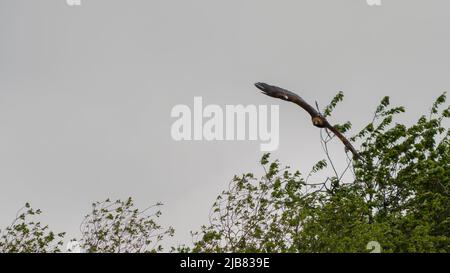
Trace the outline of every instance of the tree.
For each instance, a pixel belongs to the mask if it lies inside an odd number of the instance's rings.
[[[161,202],[142,210],[135,208],[131,197],[124,201],[120,200],[112,201],[108,199],[102,202],[96,202],[92,204],[92,210],[90,214],[86,216],[81,225],[81,229],[82,237],[80,241],[81,248],[88,252],[99,252],[114,253],[129,252],[133,253],[144,252],[158,252],[163,250],[160,242],[167,236],[173,236],[174,232],[174,228],[163,229],[160,225],[156,223],[155,218],[159,218],[162,213],[154,208],[161,206]]]
[[[159,203],[142,210],[135,208],[132,198],[128,198],[124,201],[120,200],[112,201],[108,200],[93,203],[91,213],[87,215],[81,225],[82,236],[80,240],[74,239],[70,242],[78,246],[82,252],[105,252],[109,253],[130,252],[159,252],[163,249],[160,243],[166,236],[173,236],[175,230],[170,227],[166,229],[157,224],[156,219],[161,216],[161,212],[155,209],[163,204]],[[35,210],[27,203],[18,213],[13,223],[2,232],[0,230],[0,253],[9,252],[18,253],[62,252],[63,240],[66,233],[55,233],[48,230],[48,226],[30,219],[38,216],[42,213],[40,209]]]
[[[375,111],[373,120],[350,140],[361,143],[359,153],[361,160],[353,161],[347,157],[347,166],[342,171],[338,171],[328,152],[328,144],[335,138],[323,128],[321,132],[321,141],[327,158],[319,161],[306,177],[281,165],[277,160],[270,162],[268,153],[262,157],[261,164],[265,173],[259,180],[251,173],[235,176],[228,188],[219,195],[211,210],[210,223],[194,234],[195,242],[193,248],[181,248],[181,251],[208,252],[365,252],[370,241],[379,241],[383,252],[450,252],[450,159],[449,130],[444,124],[450,116],[449,107],[441,109],[446,100],[444,93],[434,103],[429,114],[422,116],[413,126],[393,123],[395,116],[405,111],[403,107],[390,107],[389,97],[385,97]],[[324,110],[324,116],[328,116],[344,96],[340,92]],[[328,169],[333,172],[324,179],[317,182],[318,173]],[[336,127],[342,134],[350,129],[352,125],[348,122]]]
[[[450,129],[446,125],[450,116],[450,106],[444,107],[447,98],[444,93],[434,102],[428,115],[422,115],[415,124],[408,126],[394,122],[395,116],[406,111],[401,107],[391,107],[388,96],[384,98],[376,109],[372,121],[348,141],[358,143],[357,160],[352,160],[346,153],[341,156],[348,162],[341,170],[332,159],[328,147],[335,139],[351,130],[351,122],[332,127],[340,134],[329,134],[329,127],[321,128],[320,137],[326,158],[316,163],[308,174],[304,175],[280,164],[279,160],[271,160],[269,154],[265,154],[260,161],[264,173],[259,179],[252,172],[235,176],[212,206],[209,223],[193,234],[195,240],[192,247],[182,246],[171,250],[183,252],[366,252],[373,241],[379,242],[383,252],[450,252]],[[155,221],[162,213],[156,209],[160,203],[141,210],[135,207],[132,198],[125,200],[95,202],[82,223],[80,245],[86,252],[163,252],[161,241],[175,233],[172,227],[164,228]],[[56,234],[40,223],[29,219],[41,214],[41,210],[34,210],[28,203],[18,213],[12,224],[0,233],[0,252],[61,252],[63,233]],[[321,118],[327,118],[344,96],[340,92],[323,111]]]
[[[40,209],[33,209],[29,203],[26,203],[24,207],[18,211],[16,217],[10,226],[8,226],[2,233],[0,230],[0,253],[19,253],[24,252],[29,253],[31,252],[36,253],[61,252],[61,248],[63,244],[64,232],[56,234],[52,231],[50,231],[47,225],[43,226],[40,221],[39,223],[32,219],[34,218],[42,213]]]

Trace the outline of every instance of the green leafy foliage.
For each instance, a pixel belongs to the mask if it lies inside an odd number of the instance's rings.
[[[63,240],[65,233],[55,233],[49,230],[47,225],[44,226],[39,222],[32,219],[41,214],[41,209],[33,209],[29,203],[26,203],[24,207],[18,212],[16,217],[10,226],[8,226],[2,233],[0,230],[0,253],[27,253],[31,252],[36,253],[50,253],[61,252],[61,248],[63,244]]]
[[[352,170],[352,176],[345,178],[334,170],[336,175],[328,177],[323,182],[310,182],[311,176],[333,164],[329,156],[327,161],[319,161],[312,169],[311,173],[304,180],[299,172],[291,172],[277,161],[271,162],[268,153],[262,157],[261,164],[266,174],[257,180],[252,173],[237,176],[231,181],[228,189],[220,194],[213,205],[209,223],[194,234],[195,243],[192,249],[187,248],[183,251],[206,252],[368,252],[367,244],[371,241],[379,242],[383,252],[450,252],[450,159],[449,130],[444,125],[449,116],[449,107],[440,110],[447,100],[444,93],[434,103],[428,118],[422,116],[416,123],[409,127],[394,122],[395,116],[405,111],[404,107],[391,107],[389,97],[384,97],[375,112],[373,120],[351,139],[360,143],[362,160],[351,162],[348,167]],[[340,92],[325,109],[324,115],[328,116],[344,96]],[[348,131],[352,125],[348,123],[338,127],[342,131]]]
[[[332,112],[335,108],[339,102],[343,101],[344,97],[344,94],[341,90],[332,100],[328,106],[326,106],[323,112],[323,116],[326,117],[330,116]]]
[[[409,126],[395,122],[396,115],[406,112],[403,107],[392,107],[389,97],[384,97],[376,109],[372,121],[350,139],[359,145],[360,160],[352,161],[348,158],[348,164],[343,170],[339,170],[329,154],[327,146],[335,137],[327,132],[321,132],[321,139],[327,159],[318,161],[306,176],[280,164],[278,160],[271,160],[270,154],[264,154],[260,162],[263,172],[260,178],[250,173],[235,176],[212,205],[209,223],[193,234],[194,246],[180,246],[171,250],[181,252],[367,252],[371,250],[368,243],[374,241],[379,243],[383,252],[450,252],[450,131],[448,127],[450,108],[446,103],[446,95],[442,93],[433,104],[429,114],[421,116],[416,123]],[[163,228],[156,222],[161,213],[157,208],[159,204],[140,210],[135,207],[132,198],[124,200],[93,202],[91,212],[85,218],[81,225],[82,236],[78,243],[87,252],[162,252],[161,240],[174,234],[173,228]],[[0,252],[61,252],[63,233],[55,234],[40,223],[29,219],[42,213],[26,204],[12,224],[0,233]],[[324,116],[329,116],[344,96],[341,91],[324,110]],[[351,122],[335,126],[341,132],[350,132]],[[323,175],[326,170],[332,170],[332,175]]]
[[[112,201],[108,199],[102,202],[96,202],[92,204],[92,210],[90,214],[86,216],[81,226],[82,237],[80,241],[81,248],[88,252],[122,253],[125,252],[133,253],[150,252],[158,252],[163,250],[160,242],[167,236],[173,236],[174,231],[171,227],[164,229],[156,222],[156,218],[160,217],[161,212],[155,208],[161,206],[161,202],[142,210],[135,207],[131,197],[124,201],[120,200]]]

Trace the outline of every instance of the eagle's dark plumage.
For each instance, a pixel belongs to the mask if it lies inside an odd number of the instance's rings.
[[[310,114],[312,121],[313,125],[320,128],[325,128],[333,132],[341,141],[345,146],[347,150],[351,151],[355,158],[360,158],[359,154],[347,138],[328,122],[326,118],[324,117],[315,109],[298,95],[292,92],[282,88],[275,86],[269,85],[265,83],[256,83],[255,86],[264,94],[268,96],[292,102],[298,105]]]

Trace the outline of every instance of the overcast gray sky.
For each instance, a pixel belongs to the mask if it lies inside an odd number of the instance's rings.
[[[450,2],[446,0],[382,0],[381,7],[369,7],[365,0],[214,0],[82,0],[82,6],[70,7],[62,0],[0,0],[0,226],[6,226],[26,200],[45,212],[42,219],[57,231],[66,230],[71,238],[78,236],[79,223],[89,210],[92,201],[133,196],[140,207],[160,201],[164,203],[161,223],[176,227],[176,236],[170,243],[190,243],[190,232],[207,223],[210,206],[219,192],[224,189],[234,174],[252,171],[262,173],[257,164],[261,154],[258,142],[174,142],[169,133],[174,120],[169,114],[175,104],[193,105],[193,96],[202,96],[205,104],[280,104],[280,147],[272,156],[306,173],[316,161],[323,158],[317,131],[305,114],[294,105],[275,100],[260,94],[253,86],[253,82],[262,81],[283,86],[299,93],[306,99],[324,105],[341,89],[347,97],[331,118],[334,123],[351,120],[357,130],[370,120],[375,106],[384,95],[391,96],[392,102],[405,105],[408,111],[402,121],[411,122],[427,111],[434,97],[449,89],[450,52]]]

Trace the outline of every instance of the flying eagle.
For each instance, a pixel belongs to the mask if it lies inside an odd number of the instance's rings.
[[[265,83],[256,83],[255,86],[262,91],[262,93],[268,96],[292,102],[298,105],[310,114],[312,121],[313,125],[319,128],[325,128],[329,130],[335,134],[341,141],[345,146],[347,150],[351,151],[355,158],[360,159],[361,157],[353,146],[348,139],[333,126],[327,121],[328,120],[303,99],[298,95],[292,92],[282,88],[275,86],[269,85]]]

